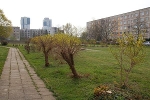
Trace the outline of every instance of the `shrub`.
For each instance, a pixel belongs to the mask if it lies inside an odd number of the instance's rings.
[[[133,87],[130,87],[130,89],[121,89],[117,84],[115,87],[115,83],[114,85],[108,85],[110,86],[106,85],[99,85],[98,87],[94,88],[94,93],[87,99],[90,100],[142,100],[146,98],[142,98],[142,95],[141,95],[137,92],[133,90]]]
[[[6,45],[9,43],[5,40],[2,40],[1,43],[1,45],[5,46]]]

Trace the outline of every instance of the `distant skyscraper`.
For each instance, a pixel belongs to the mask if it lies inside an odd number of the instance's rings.
[[[49,30],[52,26],[52,20],[48,18],[44,18],[43,23],[43,29],[45,29]]]
[[[21,17],[21,29],[30,29],[30,18],[26,17]]]

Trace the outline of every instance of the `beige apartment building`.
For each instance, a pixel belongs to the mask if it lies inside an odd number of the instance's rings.
[[[87,23],[87,31],[90,32],[89,29],[90,31],[93,22],[98,22],[104,19],[109,19],[113,21],[114,19],[117,23],[117,28],[114,33],[115,33],[115,36],[121,36],[121,34],[127,31],[133,32],[130,28],[129,30],[129,26],[133,25],[135,21],[136,18],[139,17],[140,21],[144,21],[147,27],[147,31],[143,34],[145,38],[148,38],[149,40],[150,36],[150,7],[142,9],[141,9],[125,13],[117,15],[104,18],[96,20],[95,20],[88,22]]]

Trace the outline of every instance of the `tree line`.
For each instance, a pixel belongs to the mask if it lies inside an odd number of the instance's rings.
[[[81,43],[80,39],[76,36],[71,35],[71,34],[58,33],[54,35],[47,34],[49,35],[45,35],[34,37],[30,39],[26,42],[25,48],[28,52],[29,54],[31,45],[34,46],[35,49],[42,52],[44,56],[45,62],[45,67],[48,67],[50,65],[49,60],[49,56],[53,56],[54,55],[59,59],[63,59],[69,66],[72,72],[73,76],[73,77],[78,78],[80,77],[75,68],[74,58],[75,54],[79,52],[81,49]]]

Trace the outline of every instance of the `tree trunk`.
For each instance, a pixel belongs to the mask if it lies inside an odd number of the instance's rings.
[[[75,65],[69,65],[71,70],[73,74],[74,79],[75,78],[79,78],[79,75],[78,75],[76,70],[74,66]]]
[[[48,67],[49,65],[48,58],[48,54],[46,53],[44,53],[45,57],[45,67]]]
[[[70,54],[70,61],[71,63],[69,65],[72,72],[73,74],[74,79],[75,78],[79,78],[79,75],[78,75],[76,70],[74,66],[74,63],[73,54]]]

